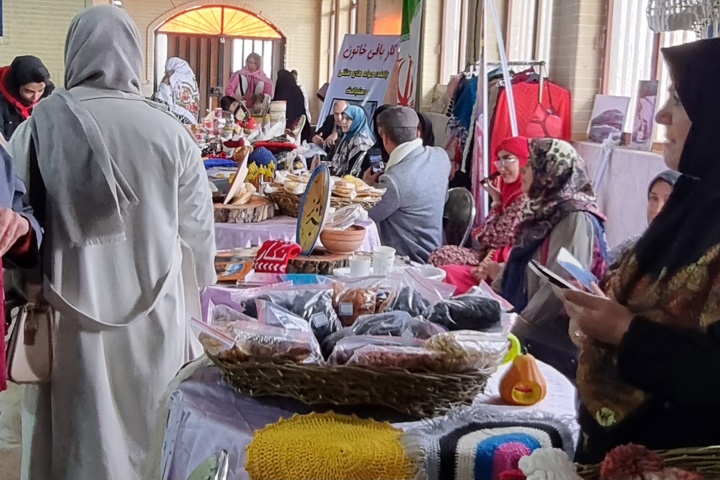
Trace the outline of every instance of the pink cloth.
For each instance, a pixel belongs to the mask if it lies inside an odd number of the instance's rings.
[[[466,293],[471,289],[480,283],[473,277],[472,271],[478,267],[452,265],[440,267],[446,272],[447,275],[444,282],[457,287],[455,295],[462,295]]]
[[[261,69],[251,73],[246,67],[232,74],[231,78],[225,90],[226,95],[236,98],[236,100],[245,100],[247,108],[252,108],[254,104],[254,100],[255,90],[259,82],[264,82],[263,93],[272,96],[273,88],[272,82]],[[244,97],[238,98],[238,88],[240,84],[240,77],[245,76],[248,82],[248,87]]]
[[[473,271],[478,267],[472,266],[448,265],[439,267],[446,272],[445,282],[456,287],[455,295],[461,295],[466,293],[474,287],[480,285],[473,275]],[[512,246],[508,245],[496,251],[492,258],[493,261],[499,263],[506,263],[509,257]]]

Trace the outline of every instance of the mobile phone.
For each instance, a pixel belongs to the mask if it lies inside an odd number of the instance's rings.
[[[543,277],[548,280],[550,284],[562,289],[578,291],[580,290],[569,282],[550,270],[540,264],[534,260],[530,260],[529,266],[532,271],[539,276]]]
[[[382,157],[382,152],[380,148],[371,148],[368,152],[368,156],[371,166],[373,175],[374,174],[380,173],[384,171],[384,165]]]
[[[558,254],[557,263],[583,286],[590,291],[592,291],[592,283],[599,284],[598,279],[587,269],[565,248],[561,248]]]

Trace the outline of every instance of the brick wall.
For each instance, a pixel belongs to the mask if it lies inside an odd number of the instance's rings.
[[[34,55],[40,58],[49,70],[54,82],[59,85],[63,85],[64,69],[64,48],[66,35],[71,19],[87,5],[92,5],[92,0],[78,0],[6,0],[2,2],[3,14],[3,36],[0,40],[0,64],[5,65],[9,64],[14,57],[21,55]]]
[[[603,72],[605,28],[607,24],[607,0],[555,0],[550,61],[550,66],[553,80],[570,90],[573,97],[573,138],[586,139],[588,124],[591,116],[595,95],[600,93]]]

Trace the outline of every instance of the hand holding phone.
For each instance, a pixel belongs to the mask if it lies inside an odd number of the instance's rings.
[[[371,166],[371,171],[373,175],[376,175],[384,172],[385,167],[383,161],[382,154],[382,150],[379,148],[371,148],[367,153],[368,158]]]
[[[599,282],[597,278],[586,268],[565,248],[561,248],[558,254],[557,263],[585,288],[592,293],[596,289]]]
[[[535,260],[530,260],[529,266],[532,271],[539,276],[546,279],[552,286],[565,290],[568,290],[581,291],[569,282],[550,270],[543,266]]]

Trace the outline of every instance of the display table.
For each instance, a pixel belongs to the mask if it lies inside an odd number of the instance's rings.
[[[161,469],[163,480],[186,479],[197,466],[220,449],[225,449],[229,452],[230,466],[229,480],[243,480],[249,478],[244,468],[246,446],[251,442],[254,431],[297,413],[309,413],[311,408],[297,401],[273,398],[257,399],[239,394],[222,381],[220,371],[205,362],[195,363],[196,370],[184,381],[169,391],[169,414],[163,442]],[[558,416],[575,416],[575,389],[567,379],[550,366],[540,363],[541,369],[546,378],[549,392],[547,398],[536,406],[525,408],[499,405],[498,383],[508,365],[503,367],[489,380],[485,395],[478,395],[475,405],[487,405],[488,410],[495,409],[510,417],[518,412],[537,411]],[[407,429],[417,426],[419,422],[398,422],[397,414],[366,409],[367,412],[354,411],[360,415],[393,422],[400,428]],[[575,424],[573,433],[576,441],[580,430]],[[336,412],[348,413],[336,408]]]
[[[296,224],[298,219],[284,216],[279,216],[259,223],[237,224],[215,223],[216,246],[218,250],[229,250],[235,248],[249,248],[255,246],[260,246],[267,240],[295,241]],[[371,220],[357,222],[357,225],[364,227],[368,233],[361,247],[360,251],[371,252],[381,245],[377,225]]]
[[[667,169],[662,156],[656,153],[633,150],[622,147],[613,147],[602,175],[597,175],[603,164],[604,153],[602,145],[585,141],[573,142],[579,154],[586,162],[590,175],[595,181],[598,206],[607,218],[606,231],[609,247],[614,247],[628,238],[641,234],[647,226],[647,190],[649,182],[658,174]]]

